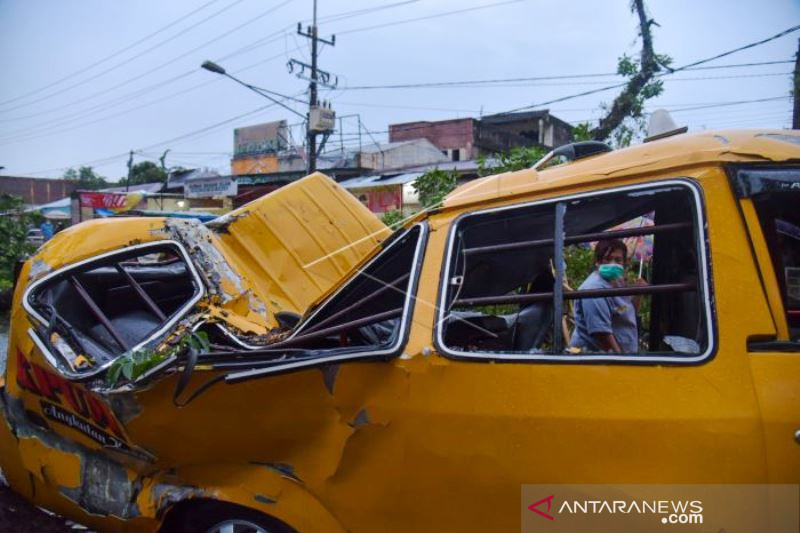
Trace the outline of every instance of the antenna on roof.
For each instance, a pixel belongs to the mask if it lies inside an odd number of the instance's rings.
[[[688,126],[678,127],[667,110],[660,109],[655,111],[651,114],[648,126],[647,136],[643,142],[650,142],[675,135],[684,133],[688,131]]]

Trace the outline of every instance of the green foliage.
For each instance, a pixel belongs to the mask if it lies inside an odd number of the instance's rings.
[[[497,162],[490,166],[487,162],[485,158],[479,158],[478,163],[478,171],[480,176],[485,176],[507,172],[516,171],[530,168],[546,154],[546,149],[539,147],[517,147],[508,152],[500,153],[496,155]]]
[[[6,290],[11,288],[13,284],[13,275],[16,262],[34,252],[37,247],[26,241],[28,227],[34,224],[35,218],[32,214],[23,212],[24,204],[20,197],[2,193],[0,197],[0,234],[2,238],[2,246],[0,246],[0,290]]]
[[[99,175],[89,166],[81,166],[77,171],[71,167],[63,174],[63,179],[77,184],[79,189],[94,190],[109,187],[109,184],[105,177]]]
[[[565,272],[567,281],[573,289],[577,289],[580,284],[585,280],[595,267],[593,249],[586,247],[575,245],[564,247],[564,257],[566,264],[566,270]]]
[[[633,141],[644,137],[646,130],[646,119],[644,113],[645,102],[662,94],[664,89],[663,81],[659,79],[649,79],[634,96],[629,96],[625,101],[630,104],[630,111],[610,134],[609,141],[613,148],[620,148],[630,146]],[[640,74],[641,70],[640,60],[631,57],[626,54],[618,58],[617,73],[628,78],[632,78]],[[661,54],[655,54],[655,62],[668,69],[673,60],[669,56]],[[605,104],[600,106],[607,115],[610,108]]]
[[[572,128],[572,132],[574,141],[585,141],[593,139],[591,132],[591,128],[590,123],[586,122],[584,123],[580,123]]]
[[[448,171],[437,169],[428,171],[417,178],[413,184],[413,188],[418,195],[420,203],[423,208],[434,208],[440,206],[446,195],[456,188],[458,174],[454,171]]]
[[[642,137],[646,128],[644,120],[637,120],[625,119],[612,133],[610,145],[616,149],[630,146],[635,138]]]
[[[618,58],[617,74],[622,76],[631,77],[639,73],[639,62],[626,54],[624,55]]]
[[[395,230],[400,226],[404,218],[402,211],[396,209],[385,212],[382,216],[383,223],[387,225],[390,229]]]
[[[194,349],[201,353],[210,351],[210,345],[206,332],[193,332],[181,338],[178,342],[161,352],[153,350],[142,350],[126,353],[117,358],[108,369],[106,376],[106,382],[109,387],[115,387],[122,377],[127,381],[134,381],[146,372],[165,360],[190,348]]]
[[[132,166],[129,185],[133,185],[160,182],[162,183],[166,181],[167,177],[167,172],[162,168],[153,162],[149,161],[143,161]]]

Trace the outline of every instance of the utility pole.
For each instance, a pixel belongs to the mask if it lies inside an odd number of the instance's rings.
[[[331,74],[318,68],[318,43],[322,42],[335,47],[335,35],[329,40],[323,39],[318,36],[317,17],[317,0],[313,0],[313,12],[312,25],[303,31],[301,23],[298,23],[297,33],[311,40],[311,65],[292,59],[288,63],[289,71],[293,72],[295,68],[299,68],[298,76],[303,77],[309,81],[309,110],[307,118],[308,174],[316,170],[317,149],[316,142],[316,135],[321,132],[326,135],[322,144],[335,126],[335,118],[329,120],[333,124],[328,128],[322,127],[314,122],[319,115],[318,84],[333,88],[338,84],[338,78],[334,77],[335,81],[331,83]],[[310,76],[305,78],[304,74],[306,69],[310,69]]]
[[[162,155],[159,159],[161,167],[161,168],[165,173],[167,169],[166,170],[165,162],[167,155],[170,150],[171,149],[166,149]]]
[[[129,158],[127,164],[128,169],[128,173],[126,181],[126,192],[128,192],[131,178],[132,174],[132,169],[134,150],[130,150]]]
[[[307,129],[309,161],[308,162],[308,173],[310,174],[316,170],[316,132],[313,131],[311,125],[311,114],[314,107],[317,106],[317,77],[318,43],[317,12],[317,0],[313,0],[313,17],[311,29],[312,55],[311,53],[311,80],[309,86],[309,120]]]
[[[800,39],[798,39],[798,51],[796,55],[793,84],[793,96],[794,98],[792,128],[795,129],[800,129]]]

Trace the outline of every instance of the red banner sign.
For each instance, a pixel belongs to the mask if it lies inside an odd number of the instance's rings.
[[[375,187],[372,188],[356,190],[350,191],[355,194],[358,199],[374,213],[382,213],[393,210],[402,208],[402,185],[395,186]]]
[[[126,199],[127,195],[124,193],[117,193],[87,192],[85,193],[79,193],[81,207],[113,209],[125,208],[126,204]]]

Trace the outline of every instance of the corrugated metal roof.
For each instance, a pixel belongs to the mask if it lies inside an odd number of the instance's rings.
[[[370,176],[363,176],[352,178],[339,182],[340,185],[346,189],[355,189],[377,187],[396,185],[401,185],[415,181],[420,176],[424,173],[421,172],[410,173]]]
[[[452,161],[437,163],[416,166],[403,169],[406,172],[424,172],[438,168],[442,170],[455,170],[461,172],[478,171],[478,160],[464,160],[462,161]],[[488,167],[490,167],[497,162],[494,158],[487,158],[486,163]]]
[[[95,192],[131,193],[136,192],[157,193],[161,191],[165,184],[160,182],[152,183],[130,185],[126,190],[125,186],[107,188],[101,189]]]
[[[411,140],[401,141],[378,144],[367,144],[361,148],[361,153],[368,153],[385,152],[399,147],[405,145],[414,144],[427,139],[413,139]]]
[[[188,169],[181,171],[174,171],[169,174],[166,185],[167,188],[180,188],[184,186],[185,182],[197,178],[206,177],[219,176],[218,172],[207,169],[197,168],[199,169]]]

